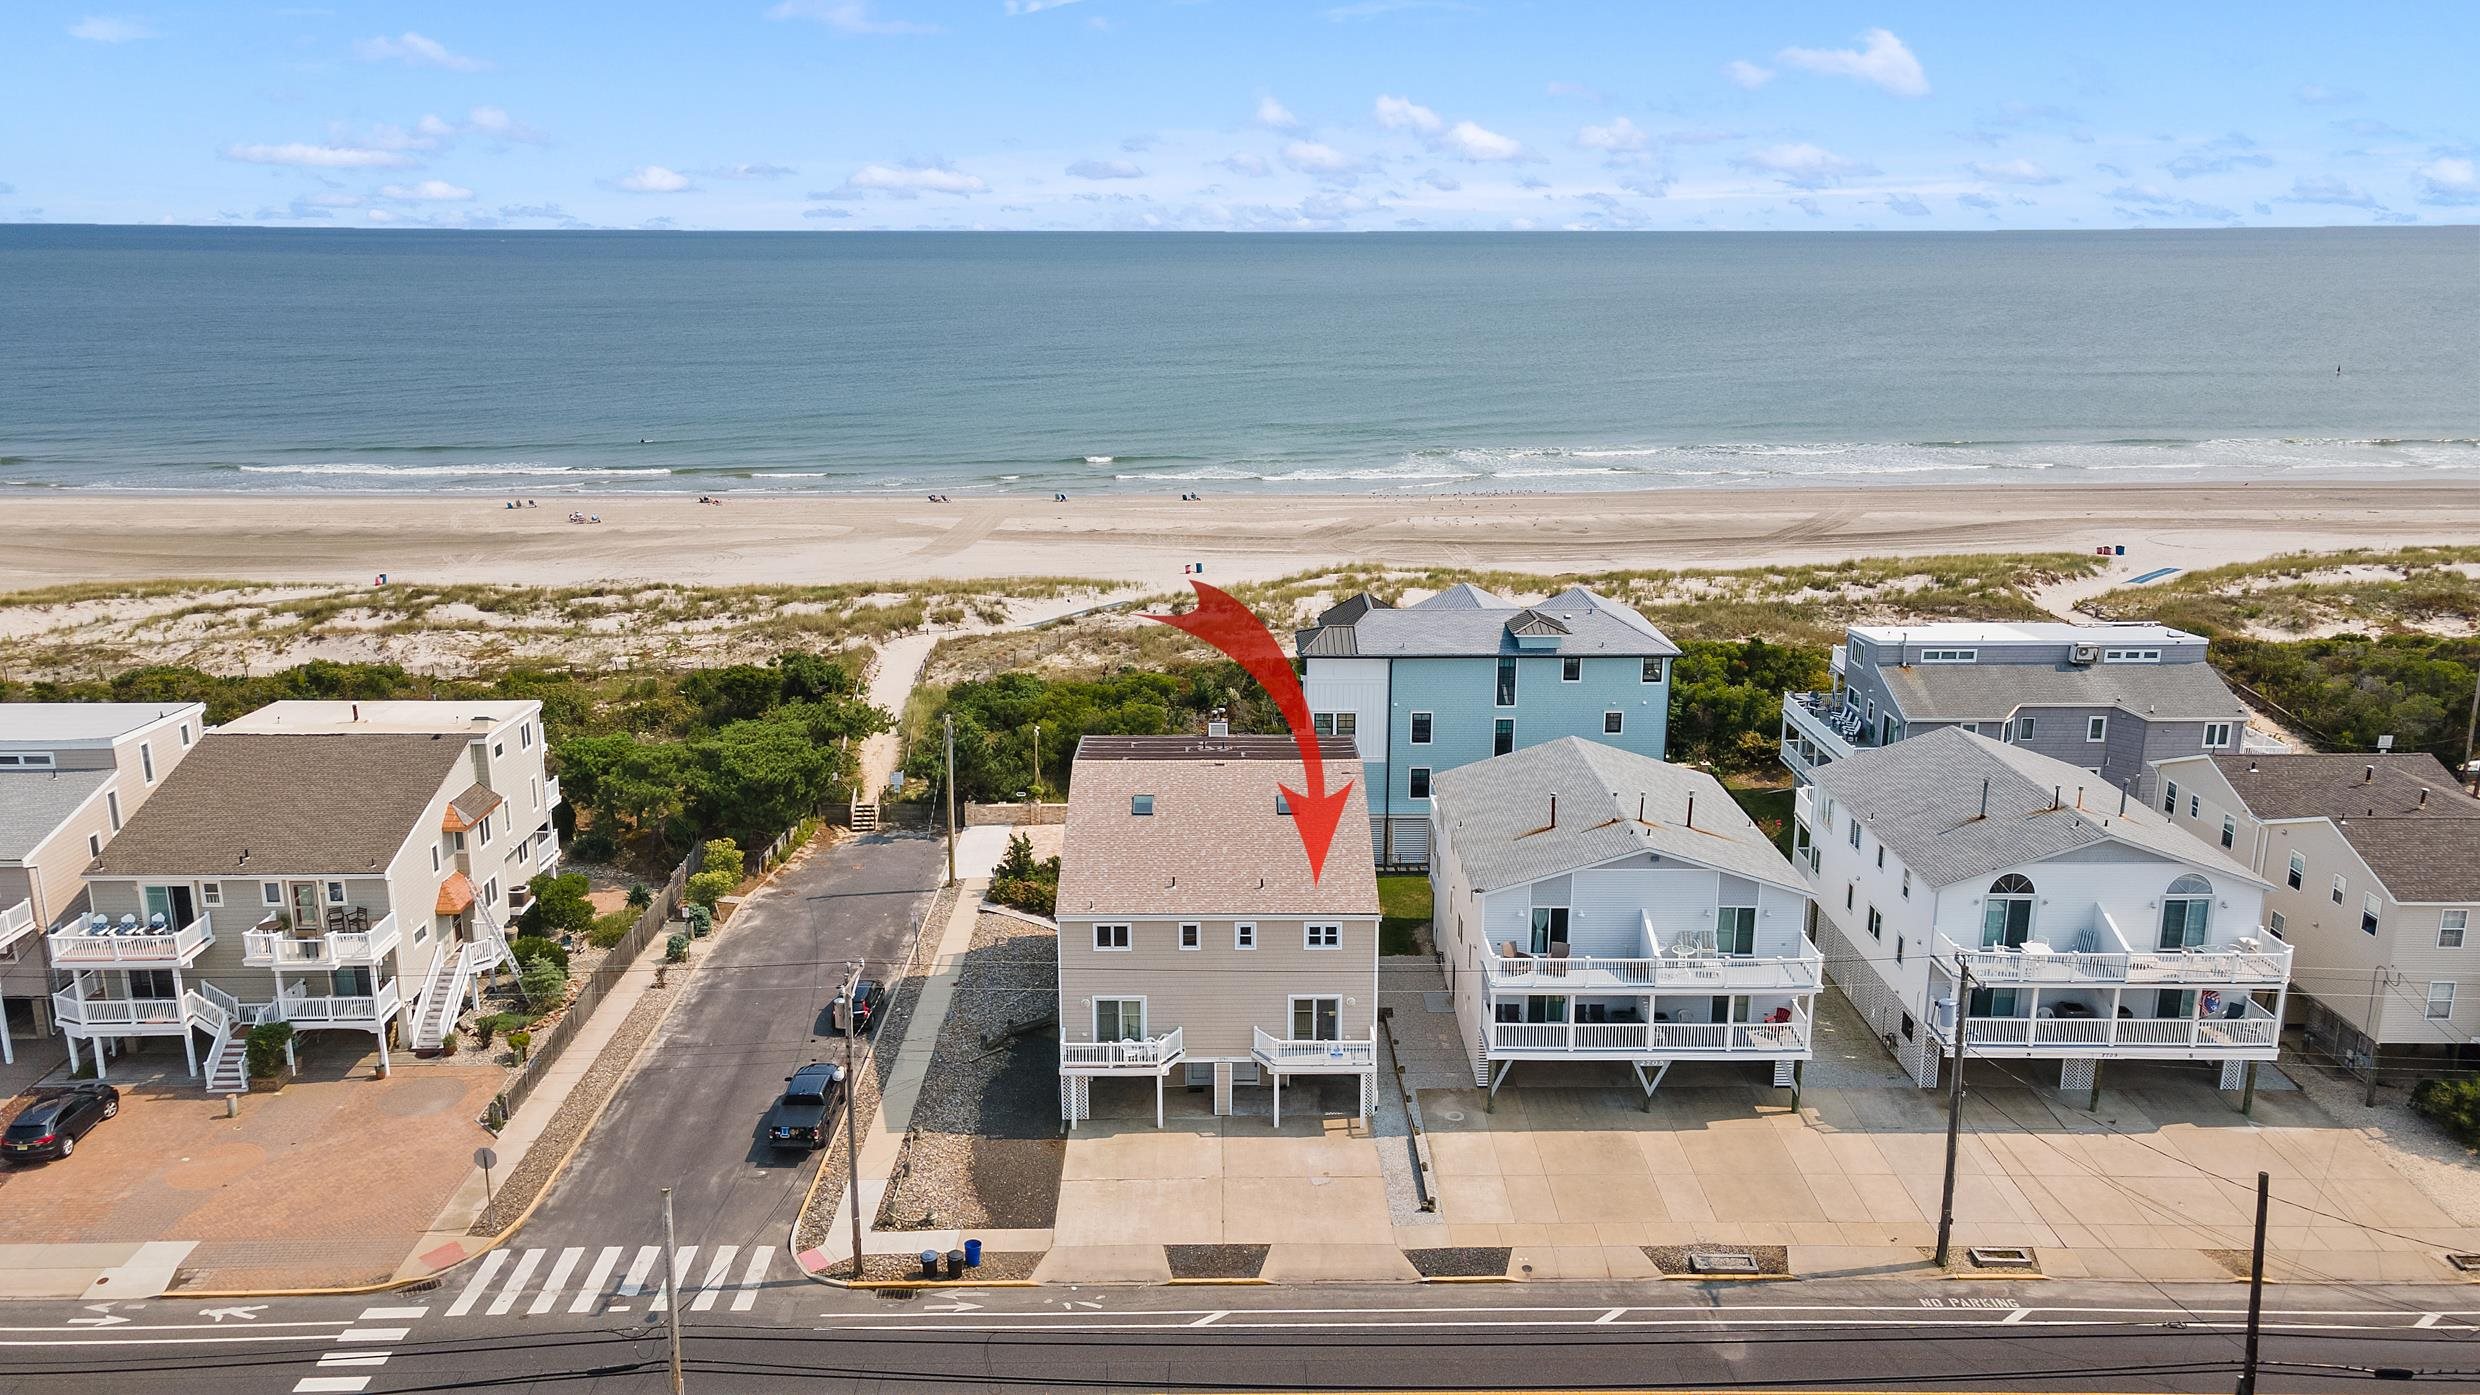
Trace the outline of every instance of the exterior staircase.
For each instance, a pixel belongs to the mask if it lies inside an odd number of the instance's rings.
[[[856,797],[851,803],[850,826],[855,833],[866,833],[878,831],[879,826],[879,806],[876,800],[864,801]]]
[[[203,983],[195,993],[198,1000],[188,1010],[212,1036],[205,1064],[205,1089],[212,1095],[236,1095],[249,1092],[246,1046],[246,1034],[249,1024],[236,999],[211,985]]]
[[[473,939],[441,948],[417,1002],[413,1048],[418,1054],[436,1051],[444,1044],[475,981],[510,958],[500,926],[479,904],[475,908],[477,934]]]

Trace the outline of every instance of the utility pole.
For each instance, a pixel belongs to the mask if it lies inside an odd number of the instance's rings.
[[[2269,1202],[2269,1173],[2260,1170],[2258,1180],[2247,1323],[2242,1371],[2236,1389],[2236,1395],[2255,1395],[2259,1353],[2259,1338]]]
[[[1032,724],[1033,799],[1038,804],[1041,800],[1040,757],[1040,727],[1038,722]],[[2475,702],[2480,704],[2480,689],[2476,689]],[[2467,750],[2467,764],[2469,759],[2469,754]]]
[[[681,1312],[682,1304],[677,1271],[677,1257],[671,1187],[661,1189],[664,1233],[664,1276],[666,1311],[670,1340],[670,1384],[673,1395],[682,1395],[684,1388],[681,1337]]]
[[[844,1099],[848,1161],[847,1195],[852,1217],[851,1223],[854,1257],[853,1277],[856,1282],[865,1277],[857,1128],[857,1077],[855,1059],[855,1039],[858,1034],[858,1024],[852,992],[860,971],[859,963],[848,964],[845,1021],[845,1062]]]
[[[1944,1180],[1934,1263],[1943,1268],[1948,1264],[1954,1217],[1954,1202],[1959,1156],[1960,1126],[1965,1095],[1964,1058],[1970,990],[1970,973],[1960,953],[1956,962],[1958,978],[1951,1062],[1953,1077],[1951,1084],[1946,1140]]]
[[[2366,1020],[2367,1028],[2365,1035],[2368,1043],[2367,1080],[2363,1107],[2376,1106],[2379,1083],[2379,1040],[2376,1036],[2383,1010],[2382,992],[2388,975],[2386,967],[2381,965],[2372,969],[2370,1001]]]
[[[2467,774],[2475,756],[2475,740],[2480,737],[2480,671],[2476,671],[2474,693],[2468,720],[2465,759],[2465,772]]]
[[[947,827],[946,831],[947,883],[951,885],[956,881],[955,845],[956,833],[956,795],[952,712],[943,718],[946,781]]]

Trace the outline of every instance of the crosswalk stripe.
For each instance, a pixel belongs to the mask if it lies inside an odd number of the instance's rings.
[[[567,1279],[584,1254],[584,1247],[571,1247],[562,1250],[535,1300],[527,1309],[528,1316],[542,1315],[550,1311],[559,1297]]]
[[[366,1390],[371,1378],[367,1376],[344,1377],[340,1376],[315,1376],[301,1378],[293,1388],[295,1395],[348,1395]]]
[[[531,1248],[522,1254],[506,1282],[485,1311],[487,1316],[501,1316],[510,1311],[545,1254],[541,1248]]]
[[[646,1291],[648,1277],[653,1268],[660,1252],[657,1246],[641,1246],[631,1263],[617,1291],[620,1296],[638,1296]]]
[[[573,1314],[587,1313],[603,1296],[603,1286],[623,1251],[622,1246],[609,1246],[602,1249],[581,1285],[579,1294],[568,1310]]]
[[[680,1247],[676,1253],[668,1276],[671,1283],[679,1283],[682,1277],[690,1272],[696,1255],[700,1247],[695,1244]],[[660,1286],[648,1311],[658,1312],[665,1311],[673,1297],[667,1286]]]
[[[731,1304],[732,1312],[748,1312],[754,1307],[759,1290],[773,1252],[771,1247],[761,1245],[753,1247],[750,1259]]]
[[[730,1264],[739,1247],[735,1245],[720,1246],[712,1259],[700,1284],[700,1290],[692,1304],[692,1311],[703,1312],[711,1310],[722,1296],[722,1284],[728,1274]]]
[[[429,1312],[426,1305],[410,1306],[386,1306],[365,1308],[360,1315],[360,1319],[365,1321],[385,1319],[405,1320],[422,1318]]]
[[[317,1363],[320,1368],[347,1367],[370,1367],[384,1365],[389,1358],[390,1352],[337,1352],[321,1354]]]
[[[465,1288],[447,1310],[447,1317],[461,1317],[468,1313],[480,1299],[487,1287],[507,1258],[506,1251],[494,1250],[484,1256],[483,1262]]]

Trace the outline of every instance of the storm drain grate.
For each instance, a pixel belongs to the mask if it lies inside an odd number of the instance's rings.
[[[2480,1272],[2480,1254],[2470,1253],[2450,1253],[2445,1256],[2448,1263],[2459,1271],[2468,1272]]]
[[[1974,1247],[1967,1250],[1968,1257],[1975,1266],[1986,1268],[2033,1268],[2035,1263],[2033,1252],[2025,1247]]]
[[[1714,1251],[1692,1253],[1687,1257],[1691,1270],[1697,1273],[1742,1274],[1756,1274],[1762,1271],[1755,1255],[1743,1252]]]

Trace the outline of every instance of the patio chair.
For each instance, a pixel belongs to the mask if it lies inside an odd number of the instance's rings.
[[[331,933],[341,932],[347,928],[347,915],[345,909],[340,907],[332,907],[327,910],[325,916],[326,929]]]
[[[138,919],[134,913],[124,913],[118,920],[118,932],[124,935],[136,933],[138,928]]]
[[[86,928],[86,933],[90,935],[101,935],[109,933],[111,924],[110,917],[104,914],[96,913],[89,918]]]
[[[347,916],[347,924],[349,929],[355,932],[367,932],[370,927],[369,913],[366,908],[357,906],[351,909]]]
[[[155,912],[148,917],[147,926],[150,931],[161,933],[167,928],[167,916],[161,912]]]

